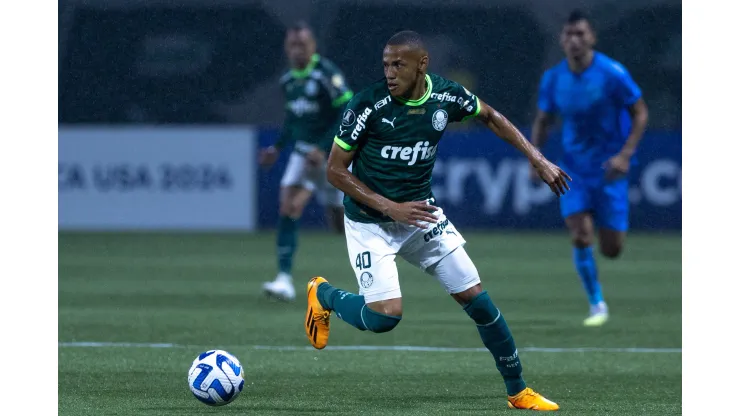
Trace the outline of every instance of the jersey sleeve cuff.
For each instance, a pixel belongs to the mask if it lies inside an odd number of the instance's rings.
[[[477,96],[475,97],[476,105],[476,109],[474,113],[464,117],[462,121],[465,121],[471,118],[478,116],[481,110],[481,108],[479,100]]]
[[[335,143],[344,150],[347,151],[352,151],[357,146],[352,146],[346,143],[338,137],[336,135],[334,138],[334,143]]]
[[[343,94],[332,101],[332,106],[336,108],[348,102],[353,96],[353,92],[351,91],[347,91],[343,93]]]

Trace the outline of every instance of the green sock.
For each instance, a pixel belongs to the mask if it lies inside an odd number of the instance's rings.
[[[297,246],[297,224],[298,220],[285,216],[281,216],[279,220],[277,234],[277,243],[278,263],[279,271],[291,275],[293,263],[293,259]]]
[[[479,334],[484,344],[493,356],[498,370],[503,377],[508,395],[513,396],[526,388],[526,384],[522,376],[522,368],[513,337],[503,316],[491,301],[487,291],[483,291],[463,308],[476,323]]]
[[[354,294],[336,288],[327,283],[321,283],[317,289],[317,294],[319,301],[324,308],[334,311],[339,318],[353,326],[363,331],[368,330],[372,332],[379,333],[391,331],[401,320],[402,316],[396,316],[388,315],[372,310],[366,305],[364,296]]]

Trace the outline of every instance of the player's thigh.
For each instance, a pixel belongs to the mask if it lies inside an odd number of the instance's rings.
[[[425,272],[435,277],[447,292],[454,297],[460,294],[468,291],[472,288],[480,285],[481,281],[478,271],[463,246],[459,246],[437,262],[425,269]]]
[[[345,217],[345,233],[350,263],[355,273],[359,288],[359,293],[364,296],[367,304],[386,301],[401,298],[401,292],[396,261],[395,261],[397,250],[378,224],[366,224],[353,221]]]
[[[595,198],[595,215],[596,225],[600,228],[610,229],[619,232],[627,232],[629,224],[629,183],[627,179],[621,179],[617,181],[606,182],[599,188]]]
[[[621,254],[629,224],[629,184],[627,178],[612,182],[607,182],[600,190],[596,212],[596,224],[599,229],[599,238],[600,248],[603,255],[610,258],[616,258]]]
[[[308,178],[309,168],[308,163],[304,155],[294,151],[290,156],[284,173],[280,183],[281,187],[280,210],[282,215],[287,215],[293,217],[298,217],[302,214],[303,210],[310,199],[315,189],[315,184]]]
[[[281,179],[280,186],[283,187],[300,187],[309,189],[311,191],[315,191],[315,185],[309,177],[311,172],[310,166],[305,156],[299,152],[293,151],[290,156],[285,170]]]
[[[591,192],[591,188],[589,182],[580,176],[569,171],[569,175],[574,179],[569,183],[570,189],[566,193],[559,198],[559,204],[561,216],[565,219],[584,212],[591,212],[594,207]]]
[[[429,228],[423,229],[412,227],[413,231],[404,242],[398,254],[408,262],[424,270],[437,263],[458,248],[464,245],[465,241],[462,235],[455,227],[453,223],[449,220],[441,209],[435,212],[438,221],[434,224],[429,224]]]

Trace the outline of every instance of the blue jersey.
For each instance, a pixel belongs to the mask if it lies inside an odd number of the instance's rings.
[[[564,154],[562,164],[565,169],[584,175],[598,175],[603,173],[602,164],[621,150],[630,132],[632,122],[627,108],[640,99],[641,91],[625,68],[618,62],[599,52],[595,52],[592,64],[579,75],[571,71],[566,59],[544,73],[540,86],[538,102],[539,109],[547,113],[559,115],[563,123],[562,137]]]

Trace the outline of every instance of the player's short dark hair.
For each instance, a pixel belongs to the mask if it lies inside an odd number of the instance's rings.
[[[388,40],[387,45],[407,45],[411,47],[423,50],[426,50],[423,40],[420,34],[414,31],[409,30],[405,30],[399,32],[395,34]]]
[[[574,24],[581,21],[586,21],[593,30],[594,28],[593,23],[589,15],[584,11],[580,9],[574,9],[569,15],[566,22],[568,24]]]
[[[299,32],[305,30],[311,32],[309,33],[314,33],[310,25],[304,20],[297,20],[288,26],[287,31],[290,32]]]

